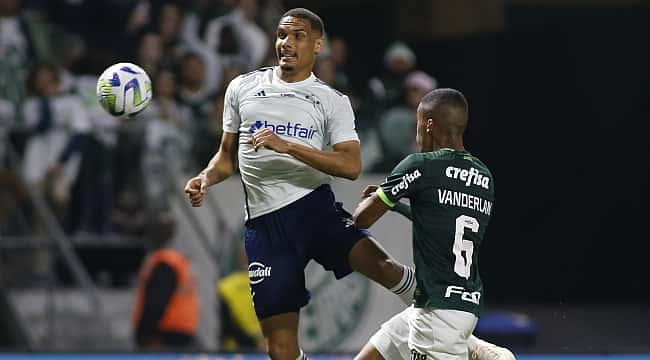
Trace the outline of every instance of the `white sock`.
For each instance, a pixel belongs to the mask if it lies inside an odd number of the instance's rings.
[[[411,305],[416,286],[416,282],[415,273],[414,269],[404,265],[403,270],[402,279],[394,287],[389,290],[395,294],[407,305]]]

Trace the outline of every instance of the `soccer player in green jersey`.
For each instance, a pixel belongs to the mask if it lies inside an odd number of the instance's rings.
[[[416,140],[421,152],[409,155],[399,163],[380,186],[369,186],[364,192],[368,197],[359,204],[354,214],[355,223],[361,228],[368,228],[390,209],[397,210],[413,221],[413,249],[417,283],[413,305],[387,321],[369,341],[356,358],[360,360],[401,359],[423,360],[430,359],[468,359],[468,349],[472,358],[487,358],[515,359],[509,350],[492,345],[472,336],[483,303],[482,284],[478,271],[478,252],[493,210],[494,198],[494,181],[487,165],[464,149],[463,136],[468,120],[468,104],[462,93],[452,89],[437,89],[424,96],[417,109],[417,131]],[[410,199],[410,206],[400,202],[402,198]]]

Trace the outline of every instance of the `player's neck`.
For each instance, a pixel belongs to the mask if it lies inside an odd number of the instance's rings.
[[[311,73],[311,67],[301,71],[290,71],[292,72],[285,71],[279,66],[276,71],[277,76],[283,81],[289,83],[293,83],[302,81],[310,77]]]
[[[448,149],[452,149],[456,151],[465,151],[464,144],[462,140],[463,139],[448,139],[444,141],[433,141],[431,150],[428,151],[436,151],[444,148]]]

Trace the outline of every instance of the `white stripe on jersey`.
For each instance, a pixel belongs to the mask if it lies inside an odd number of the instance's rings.
[[[354,123],[354,114],[348,97],[333,89],[313,75],[300,82],[288,83],[280,79],[276,73],[277,67],[260,69],[237,77],[227,87],[224,102],[223,131],[231,133],[239,133],[239,167],[246,196],[246,219],[255,218],[283,207],[301,198],[322,184],[329,183],[332,177],[315,169],[287,154],[280,154],[268,149],[261,148],[256,152],[253,146],[247,143],[254,132],[268,127],[283,139],[321,150],[326,150],[328,146],[347,141],[358,139]]]

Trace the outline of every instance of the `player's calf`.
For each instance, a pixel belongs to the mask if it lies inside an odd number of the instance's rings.
[[[284,313],[260,319],[260,323],[266,342],[267,353],[272,360],[302,360],[304,355],[298,344],[298,313]]]
[[[349,253],[349,261],[351,268],[385,287],[397,295],[407,304],[411,303],[413,293],[416,285],[415,276],[413,269],[403,265],[390,257],[388,254],[377,242],[370,238],[363,238],[356,243]]]

